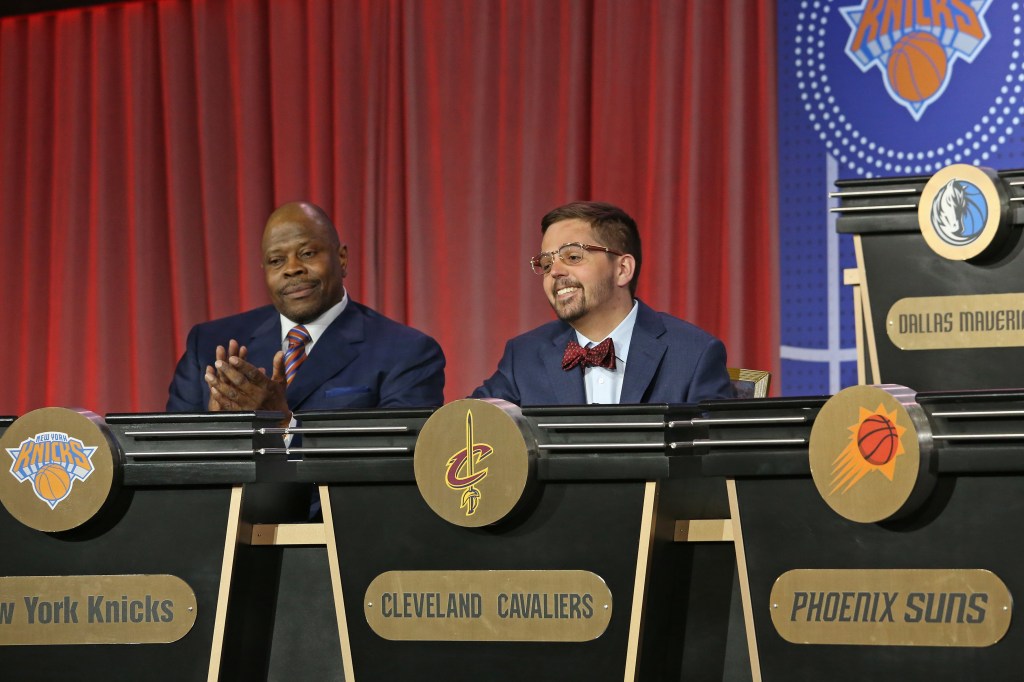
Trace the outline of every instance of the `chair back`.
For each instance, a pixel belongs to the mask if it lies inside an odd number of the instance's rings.
[[[770,385],[771,373],[767,371],[729,367],[728,372],[736,393],[736,397],[743,399],[767,397]]]

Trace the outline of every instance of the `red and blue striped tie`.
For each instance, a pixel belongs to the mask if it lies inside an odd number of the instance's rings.
[[[311,336],[303,325],[297,325],[288,332],[286,339],[288,346],[284,356],[286,381],[290,385],[300,367],[307,357],[305,350],[306,344],[311,340]]]

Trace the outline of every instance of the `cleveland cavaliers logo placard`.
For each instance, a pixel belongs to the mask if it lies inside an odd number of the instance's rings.
[[[528,424],[522,417],[518,407],[501,400],[467,400],[454,401],[439,409],[424,424],[416,442],[414,466],[417,485],[425,501],[438,515],[453,524],[466,527],[478,527],[492,524],[508,516],[522,499],[532,473],[536,443]]]
[[[816,418],[811,432],[809,455],[812,478],[824,501],[844,518],[863,523],[878,522],[908,513],[919,506],[927,497],[934,485],[936,478],[933,464],[930,429],[924,412],[914,401],[915,392],[897,385],[850,387],[833,396],[822,408]]]
[[[47,532],[65,531],[80,526],[96,515],[112,496],[113,491],[119,482],[123,457],[120,448],[98,416],[88,412],[56,408],[43,408],[28,413],[15,421],[0,438],[0,447],[11,464],[0,469],[0,502],[11,515],[30,528]]]

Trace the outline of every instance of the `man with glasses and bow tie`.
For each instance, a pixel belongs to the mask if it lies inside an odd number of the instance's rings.
[[[322,209],[308,202],[292,202],[279,207],[269,218],[262,238],[263,270],[272,305],[192,327],[170,387],[167,411],[192,412],[223,410],[277,410],[289,415],[297,410],[372,407],[429,407],[442,405],[445,360],[440,346],[429,336],[391,320],[349,298],[343,283],[348,263],[347,247],[341,244],[335,227]]]
[[[518,405],[653,403],[694,403],[705,399],[734,397],[727,369],[724,343],[688,322],[653,310],[634,296],[642,259],[639,233],[635,221],[621,209],[601,202],[575,202],[555,209],[543,217],[541,253],[529,260],[531,268],[541,278],[543,289],[558,319],[508,341],[496,372],[471,394],[475,398],[500,398]]]

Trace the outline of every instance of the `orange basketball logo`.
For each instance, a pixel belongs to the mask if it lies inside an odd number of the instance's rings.
[[[897,95],[908,102],[920,103],[933,96],[943,84],[946,74],[947,60],[944,48],[932,34],[921,32],[914,32],[904,36],[896,43],[890,55],[887,70],[890,84]]]
[[[863,420],[860,424],[857,435],[858,450],[863,458],[873,464],[879,465],[887,463],[894,457],[899,443],[895,425],[885,416],[879,414],[875,414]]]
[[[832,493],[843,493],[850,489],[865,476],[874,472],[880,473],[891,481],[894,477],[896,458],[905,452],[901,440],[906,428],[898,424],[896,412],[888,412],[881,404],[873,411],[861,407],[858,422],[849,427],[850,441],[833,462],[832,475]]]
[[[94,470],[91,458],[97,447],[84,445],[82,441],[62,432],[45,432],[26,439],[16,448],[6,448],[13,460],[10,472],[19,482],[29,481],[36,496],[52,509],[69,496],[75,480],[85,481]]]
[[[992,36],[984,17],[992,0],[981,0],[977,2],[949,2],[945,0],[863,0],[860,4],[839,8],[852,31],[844,52],[864,73],[876,67],[881,71],[886,89],[893,100],[907,109],[915,120],[919,120],[927,107],[941,96],[948,86],[956,59],[972,62]]]

